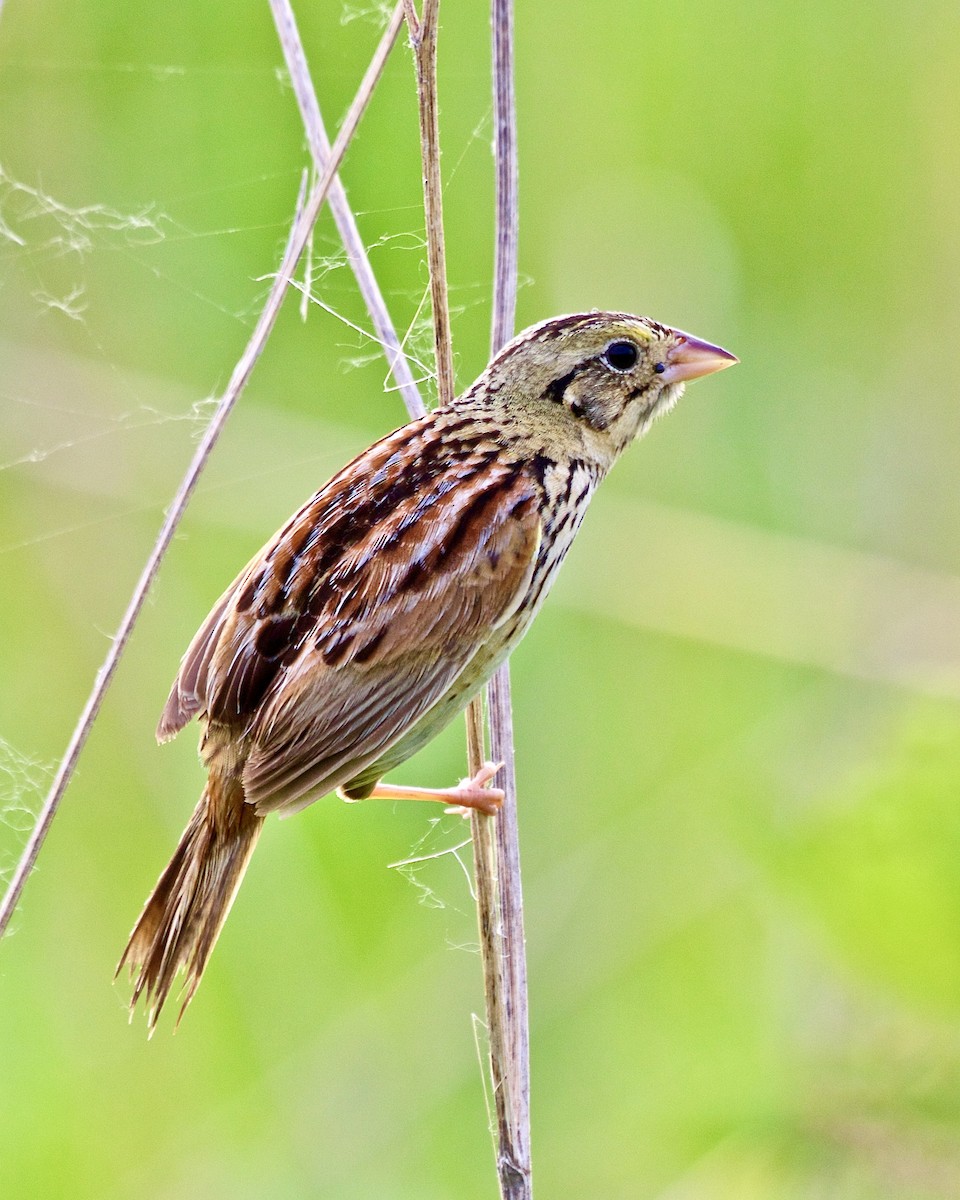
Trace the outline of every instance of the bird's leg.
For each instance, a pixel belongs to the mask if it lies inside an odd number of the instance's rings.
[[[462,781],[456,787],[445,789],[433,789],[385,784],[379,781],[366,796],[351,796],[345,788],[339,788],[336,793],[347,802],[355,802],[360,799],[408,800],[439,802],[460,810],[478,809],[490,815],[495,814],[503,803],[504,795],[502,790],[486,786],[502,767],[504,763],[485,763],[473,777]]]

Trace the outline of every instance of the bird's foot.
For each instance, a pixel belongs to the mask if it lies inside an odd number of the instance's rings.
[[[446,804],[450,812],[458,812],[466,816],[472,808],[494,816],[504,801],[504,790],[486,786],[502,767],[504,763],[485,763],[473,777],[461,781],[456,787],[444,789],[422,788],[378,783],[366,798],[373,799],[431,801]],[[338,789],[338,794],[342,799],[353,802],[356,798],[346,794],[343,789]]]
[[[450,813],[468,817],[473,808],[492,816],[498,812],[504,801],[505,793],[502,789],[487,786],[503,767],[503,762],[496,763],[486,762],[473,777],[461,781],[457,787],[448,790],[452,801],[446,811]]]

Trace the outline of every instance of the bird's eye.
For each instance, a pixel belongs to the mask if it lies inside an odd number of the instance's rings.
[[[628,372],[636,365],[638,358],[638,348],[632,341],[624,340],[617,340],[610,343],[601,355],[601,360],[605,366],[617,372]]]
[[[666,365],[662,362],[657,362],[654,367],[654,372],[658,374],[663,374],[666,369]]]

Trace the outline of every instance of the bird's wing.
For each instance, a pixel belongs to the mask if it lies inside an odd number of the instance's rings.
[[[349,521],[375,518],[375,497],[385,499],[375,483],[382,475],[396,486],[396,472],[389,472],[390,457],[401,452],[405,442],[419,438],[429,442],[431,417],[396,430],[354,460],[307,502],[248,564],[219,599],[184,654],[157,730],[159,740],[166,740],[180,731],[193,717],[203,712],[226,723],[246,723],[283,665],[275,654],[264,654],[250,662],[239,662],[235,672],[223,663],[223,644],[230,637],[240,646],[244,632],[255,634],[258,620],[274,624],[280,618],[303,616],[297,607],[305,584],[311,584],[310,571],[320,572],[335,555],[340,527]],[[219,678],[209,678],[216,660]]]
[[[427,418],[382,441],[343,471],[290,522],[240,578],[201,631],[185,658],[171,702],[183,683],[195,696],[185,693],[179,711],[204,709],[211,720],[242,728],[251,747],[243,777],[246,797],[262,811],[295,806],[309,793],[323,794],[374,760],[443,695],[498,624],[512,613],[527,590],[540,539],[538,483],[523,465],[504,461],[496,443],[479,437],[454,458]]]
[[[350,779],[407,731],[450,687],[495,628],[513,612],[527,590],[541,534],[535,485],[521,472],[493,467],[478,484],[449,491],[421,530],[414,521],[395,544],[379,529],[328,575],[322,589],[330,594],[298,653],[255,717],[252,749],[243,776],[246,795],[262,811],[291,807],[311,793],[319,795]]]

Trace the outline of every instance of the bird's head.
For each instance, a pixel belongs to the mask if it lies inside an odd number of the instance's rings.
[[[554,318],[526,330],[506,345],[462,399],[479,398],[481,388],[498,407],[524,410],[525,419],[541,428],[581,435],[600,449],[607,448],[611,458],[649,427],[654,418],[670,409],[683,392],[686,382],[735,364],[739,359],[723,349],[653,320],[624,313],[598,311]]]

